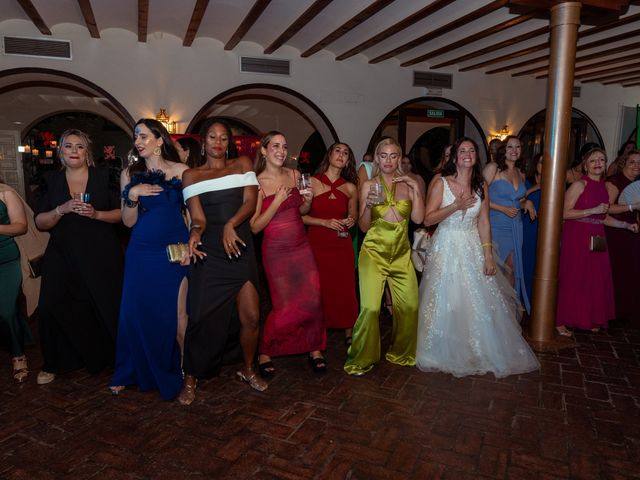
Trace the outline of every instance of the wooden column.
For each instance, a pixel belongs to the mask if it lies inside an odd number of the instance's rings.
[[[571,123],[574,70],[578,28],[580,24],[581,2],[561,2],[551,7],[550,59],[544,140],[542,186],[537,253],[537,261],[534,278],[534,291],[530,335],[530,340],[536,349],[556,348],[564,343],[572,343],[569,339],[557,337],[555,329],[559,259],[559,248],[562,230],[562,220],[565,186],[565,174],[568,160],[567,154]]]

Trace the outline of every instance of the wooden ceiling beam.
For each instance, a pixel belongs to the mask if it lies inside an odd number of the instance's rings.
[[[640,77],[635,77],[637,78],[626,80],[629,81],[633,81],[633,83],[621,83],[622,87],[626,88],[629,87],[636,86],[640,85]]]
[[[93,11],[91,5],[90,0],[78,0],[79,5],[86,25],[89,31],[92,38],[100,38],[100,34],[98,29]]]
[[[628,86],[633,85],[625,82],[634,82],[638,80],[640,80],[640,76],[636,76],[619,80],[613,80],[601,83],[604,85],[619,84],[623,86]]]
[[[631,23],[635,22],[640,19],[640,14],[634,14],[621,19],[588,29],[578,33],[578,39],[583,38]],[[524,63],[520,62],[520,63],[509,65],[496,69],[484,72],[488,74],[499,73],[522,67]],[[521,76],[542,71],[548,68],[548,63],[547,65],[533,69],[527,70],[513,74],[511,76]],[[548,58],[548,56],[543,56],[532,60],[534,63]]]
[[[46,35],[50,35],[52,34],[50,30],[47,26],[42,18],[36,8],[30,0],[17,0],[19,4],[29,18],[42,34]]]
[[[463,16],[411,41],[404,44],[376,57],[369,61],[370,64],[375,64],[393,57],[408,50],[412,49],[425,43],[428,41],[438,37],[476,20],[484,16],[505,6],[509,0],[495,0],[490,3],[468,14]]]
[[[253,6],[224,47],[224,50],[231,50],[241,41],[244,36],[257,20],[271,2],[271,0],[256,0]]]
[[[579,56],[576,59],[576,64],[581,63],[588,60],[605,57],[610,55],[628,51],[640,48],[640,42],[634,43],[602,51],[587,55]],[[525,75],[527,71],[523,71],[512,75],[513,76],[518,76]],[[548,65],[541,68],[543,69],[538,69],[538,71],[543,71],[548,69]],[[545,78],[549,75],[546,74],[535,77],[538,78]],[[533,72],[527,72],[530,73],[535,73]]]
[[[466,67],[459,69],[460,72],[472,70],[509,60],[548,48],[549,42],[523,49]],[[635,37],[640,35],[640,31],[636,30],[632,32],[627,32],[589,43],[577,46],[576,51],[594,48],[611,43],[622,40]],[[516,68],[518,68],[516,65],[522,66],[522,64],[513,64],[491,71],[491,73],[496,73]],[[583,37],[592,34],[591,30],[597,29],[602,32],[601,27],[595,27],[578,36]]]
[[[333,1],[331,0],[316,0],[313,4],[294,21],[285,31],[264,50],[264,54],[271,54],[291,38],[306,25],[312,20],[325,8]]]
[[[308,57],[316,53],[324,48],[374,15],[393,2],[395,0],[377,0],[360,12],[321,40],[301,54],[301,57]]]
[[[612,73],[623,72],[630,69],[636,68],[640,68],[640,62],[633,63],[627,64],[621,66],[605,69],[583,73],[575,75],[574,76],[575,79],[580,80],[604,74]]]
[[[187,47],[191,46],[196,36],[209,3],[209,0],[197,0],[193,10],[191,18],[183,42],[183,46]]]
[[[149,4],[149,0],[138,0],[138,42],[146,42],[147,36],[148,22]]]
[[[379,33],[362,43],[343,53],[336,57],[336,60],[344,60],[361,52],[371,47],[427,17],[452,3],[456,0],[437,0],[432,3],[399,22]]]
[[[508,46],[528,40],[547,33],[550,31],[550,27],[546,26],[506,40],[461,56],[438,64],[431,67],[431,69],[436,69],[451,65],[495,51]]]
[[[627,71],[628,72],[610,75],[582,80],[579,82],[583,83],[587,83],[600,82],[617,79],[622,79],[630,76],[634,76],[640,74],[640,68],[635,70]]]
[[[402,68],[403,67],[411,66],[426,60],[452,51],[459,48],[507,29],[533,19],[536,14],[532,13],[513,18],[477,33],[445,46],[401,63]]]

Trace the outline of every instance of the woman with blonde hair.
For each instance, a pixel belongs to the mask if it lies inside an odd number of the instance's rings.
[[[122,250],[113,224],[120,222],[120,208],[117,186],[111,182],[108,170],[94,167],[91,141],[85,133],[76,129],[69,129],[61,135],[58,149],[63,169],[46,174],[44,186],[40,189],[35,219],[38,229],[50,232],[50,239],[42,261],[42,281],[39,304],[39,331],[44,363],[37,379],[38,385],[52,382],[57,374],[85,367],[93,374],[113,365],[123,267]]]
[[[362,375],[370,371],[381,357],[379,322],[380,307],[385,284],[389,285],[393,302],[393,333],[390,347],[385,357],[389,362],[406,366],[415,364],[418,293],[417,280],[411,260],[411,250],[408,238],[408,224],[410,219],[417,223],[423,222],[424,207],[418,183],[412,178],[402,174],[400,163],[403,150],[395,139],[386,138],[377,144],[374,155],[375,168],[373,179],[364,182],[360,190],[359,226],[366,234],[359,257],[360,299],[360,313],[354,327],[352,343],[343,369],[349,374]]]
[[[605,240],[605,230],[604,226],[638,232],[638,225],[613,218],[609,215],[610,197],[604,178],[606,174],[606,154],[602,148],[594,148],[584,154],[582,167],[584,174],[582,179],[571,184],[565,195],[563,216],[564,220],[561,245],[558,284],[558,301],[556,317],[557,330],[560,335],[571,336],[570,327],[597,332],[615,317],[612,276],[608,249]]]

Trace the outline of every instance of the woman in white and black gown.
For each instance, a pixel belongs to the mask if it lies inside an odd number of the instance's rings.
[[[237,331],[245,365],[235,373],[237,377],[259,391],[267,390],[268,384],[257,373],[254,368],[259,332],[258,269],[248,220],[255,213],[258,191],[258,183],[250,159],[245,156],[238,156],[230,127],[223,119],[209,118],[201,129],[202,147],[202,164],[185,172],[183,195],[189,209],[191,219],[189,243],[189,253],[195,261],[191,265],[189,290],[190,314],[186,330],[183,367],[185,375],[182,390],[178,398],[180,404],[189,405],[194,401],[197,379],[216,375],[229,355],[230,346],[237,344]]]
[[[420,288],[420,300],[416,364],[422,371],[444,371],[458,377],[493,372],[496,377],[528,372],[539,368],[538,360],[522,336],[518,320],[521,309],[514,290],[495,262],[489,220],[489,198],[477,158],[477,146],[473,140],[463,137],[453,145],[451,157],[431,183],[426,202],[425,225],[439,224],[427,260]]]

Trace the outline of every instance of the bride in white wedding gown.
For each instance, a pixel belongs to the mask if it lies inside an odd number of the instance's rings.
[[[477,159],[477,146],[473,140],[464,137],[454,144],[449,162],[444,165],[441,174],[432,179],[427,198],[425,220],[426,226],[439,224],[434,236],[421,282],[416,364],[422,371],[444,371],[458,377],[491,372],[497,377],[528,372],[539,368],[538,360],[522,336],[518,321],[521,309],[514,290],[501,270],[496,267],[492,246],[489,219],[489,200],[486,186]]]

